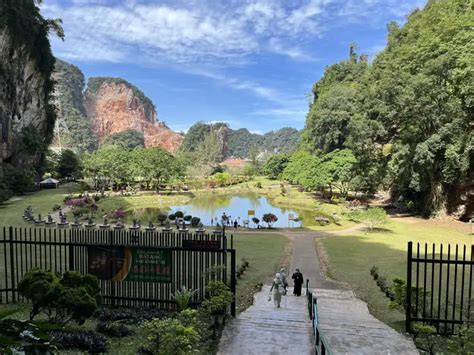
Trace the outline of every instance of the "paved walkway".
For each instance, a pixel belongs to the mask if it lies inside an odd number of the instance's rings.
[[[375,318],[369,313],[366,303],[356,298],[352,291],[348,291],[339,283],[323,278],[316,250],[315,239],[357,231],[361,228],[357,226],[348,231],[328,232],[281,232],[293,240],[293,248],[288,277],[291,285],[291,275],[296,267],[300,268],[305,279],[310,279],[310,286],[318,300],[319,324],[332,354],[419,354],[412,341]],[[269,286],[264,286],[261,292],[255,294],[255,303],[226,326],[219,347],[218,354],[223,355],[257,354],[261,355],[270,354],[314,354],[314,340],[307,310],[306,297],[295,297],[290,295],[283,298],[283,307],[278,309],[274,307],[272,302],[268,302]]]
[[[281,308],[275,308],[272,302],[268,301],[270,286],[264,286],[255,298],[255,303],[226,326],[220,342],[218,355],[249,355],[256,354],[260,355],[269,354],[275,355],[284,354],[300,355],[309,354],[314,354],[311,323],[308,317],[306,296],[296,297],[292,295],[292,288],[289,289],[288,296],[283,297]]]

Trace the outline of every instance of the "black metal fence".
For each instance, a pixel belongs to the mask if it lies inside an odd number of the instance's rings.
[[[412,286],[407,288],[406,300],[406,330],[409,332],[413,331],[413,323],[420,322],[434,326],[439,334],[453,334],[457,332],[461,324],[474,321],[472,314],[474,305],[472,289],[473,285],[474,246],[460,245],[443,247],[443,243],[437,247],[434,243],[429,246],[426,242],[421,248],[418,242],[415,249],[413,243],[409,241],[408,246],[407,273],[407,284]]]
[[[172,295],[184,286],[197,291],[193,297],[192,303],[200,303],[205,296],[205,288],[211,280],[219,280],[227,283],[235,294],[235,269],[236,257],[231,235],[229,248],[226,235],[199,233],[179,233],[171,232],[81,229],[35,228],[24,228],[4,227],[0,235],[0,303],[14,303],[23,300],[17,289],[18,284],[28,270],[35,268],[63,273],[68,270],[78,271],[84,274],[99,270],[97,274],[104,303],[114,305],[139,306],[153,305],[167,309],[172,309],[176,306]],[[154,259],[162,256],[166,256],[165,265],[154,265]],[[134,265],[136,255],[144,263]],[[235,316],[235,302],[231,310]],[[136,272],[132,277],[123,275],[130,275],[132,271]]]

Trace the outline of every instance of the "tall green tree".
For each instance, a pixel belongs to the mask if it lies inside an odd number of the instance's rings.
[[[62,152],[59,161],[57,169],[59,176],[63,178],[71,178],[74,180],[82,176],[82,167],[81,162],[78,156],[72,151],[67,149]]]

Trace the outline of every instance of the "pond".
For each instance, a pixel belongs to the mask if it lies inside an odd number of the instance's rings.
[[[133,218],[139,219],[144,223],[151,221],[156,223],[157,217],[160,213],[164,213],[169,214],[177,211],[181,211],[186,215],[190,215],[199,217],[204,225],[215,225],[216,219],[220,222],[223,212],[233,220],[237,219],[242,226],[244,220],[248,220],[247,214],[249,210],[255,211],[255,217],[261,220],[260,224],[266,226],[262,220],[262,216],[267,213],[272,213],[277,216],[278,221],[272,225],[279,228],[299,227],[301,223],[289,221],[289,216],[293,215],[294,218],[301,218],[303,225],[307,225],[311,224],[313,213],[307,210],[290,209],[276,206],[269,201],[266,197],[255,194],[241,194],[237,195],[202,195],[194,198],[184,205],[172,206],[161,208],[138,208],[127,211],[126,219],[130,220]],[[254,227],[254,223],[250,221],[250,226]]]

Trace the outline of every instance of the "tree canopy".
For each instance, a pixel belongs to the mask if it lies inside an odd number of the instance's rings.
[[[120,132],[112,134],[106,137],[102,143],[102,147],[108,147],[110,146],[118,148],[127,149],[144,148],[145,144],[144,137],[143,133],[132,129],[127,129],[127,130]]]

